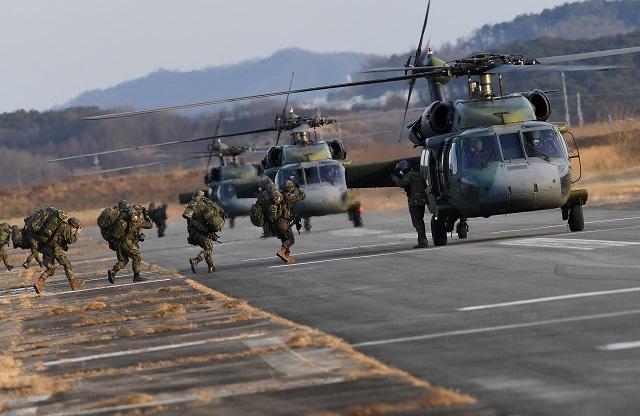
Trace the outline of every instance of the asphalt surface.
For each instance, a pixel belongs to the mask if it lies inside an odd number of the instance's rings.
[[[30,285],[39,273],[37,269],[16,268],[13,272],[0,272],[0,415],[47,415],[68,416],[113,414],[196,415],[368,415],[391,411],[400,415],[493,416],[493,410],[476,406],[472,398],[433,386],[354,351],[345,343],[324,333],[274,316],[187,279],[166,268],[144,263],[143,275],[148,281],[133,283],[131,273],[121,272],[113,285],[107,282],[104,271],[114,263],[113,255],[90,229],[68,252],[77,276],[85,280],[85,287],[72,292],[60,271],[48,281],[42,296],[35,296]],[[11,251],[11,261],[15,264],[25,256],[23,252]]]
[[[558,210],[470,220],[469,239],[459,240],[454,236],[447,247],[412,250],[415,239],[407,212],[364,213],[365,228],[353,229],[344,215],[313,219],[313,232],[300,235],[292,251],[298,263],[286,266],[273,255],[279,246],[277,239],[258,239],[260,232],[245,219],[238,219],[235,229],[222,231],[223,244],[215,247],[216,274],[206,274],[203,265],[194,279],[229,295],[247,300],[253,305],[342,338],[361,351],[437,385],[459,389],[478,398],[482,408],[494,408],[498,414],[521,415],[640,415],[640,355],[640,211],[629,209],[585,208],[585,232],[570,233]],[[142,249],[144,259],[189,275],[188,258],[196,255],[198,249],[187,246],[183,221],[170,222],[166,239],[149,236]]]

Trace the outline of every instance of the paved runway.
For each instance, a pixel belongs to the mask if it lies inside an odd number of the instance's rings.
[[[468,240],[452,237],[448,246],[413,251],[414,236],[407,213],[364,214],[365,228],[353,230],[344,216],[313,219],[313,232],[299,236],[293,251],[298,263],[286,266],[274,256],[278,241],[258,239],[259,231],[246,220],[239,220],[235,229],[222,232],[223,245],[215,246],[218,273],[207,275],[203,269],[195,277],[202,283],[264,309],[343,338],[359,350],[421,378],[474,395],[484,406],[497,409],[499,414],[538,415],[640,415],[640,351],[640,210],[585,208],[585,232],[570,233],[558,210],[471,220]],[[142,247],[144,259],[189,274],[187,259],[198,251],[186,245],[182,221],[169,224],[168,237],[160,240],[151,235]]]

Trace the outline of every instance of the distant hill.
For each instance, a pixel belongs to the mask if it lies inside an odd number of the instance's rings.
[[[345,82],[348,76],[363,66],[373,56],[359,53],[317,53],[295,48],[280,50],[267,58],[247,61],[232,65],[212,67],[187,72],[160,70],[140,78],[124,82],[110,88],[87,91],[68,102],[65,106],[98,106],[104,108],[127,106],[137,108],[145,108],[221,98],[232,96],[253,94],[275,90],[286,90],[289,84],[291,73],[295,71],[294,86],[304,86],[331,83]]]

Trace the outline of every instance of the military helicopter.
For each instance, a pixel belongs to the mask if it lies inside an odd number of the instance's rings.
[[[640,47],[617,49],[538,58],[529,58],[519,55],[484,53],[448,62],[436,57],[428,46],[426,55],[422,48],[430,10],[429,1],[417,49],[402,67],[372,69],[367,72],[378,73],[402,71],[403,75],[268,93],[123,113],[95,116],[88,119],[113,118],[187,108],[347,87],[402,81],[409,81],[409,91],[404,119],[416,80],[422,78],[427,81],[432,100],[420,118],[407,126],[411,143],[423,148],[421,156],[409,160],[426,178],[432,235],[435,245],[447,245],[447,234],[455,229],[460,239],[468,236],[468,218],[559,208],[571,231],[582,231],[584,227],[583,206],[588,200],[587,190],[574,188],[582,173],[574,174],[572,159],[580,160],[579,152],[570,155],[564,135],[573,138],[565,125],[547,122],[552,110],[546,93],[539,90],[505,94],[502,81],[503,74],[526,73],[617,70],[622,67],[607,65],[565,65],[569,62],[640,52]],[[346,184],[350,187],[378,187],[393,186],[390,177],[397,160],[346,167]],[[445,99],[444,84],[457,77],[467,77],[468,99],[453,101]],[[496,78],[499,90],[494,89]]]

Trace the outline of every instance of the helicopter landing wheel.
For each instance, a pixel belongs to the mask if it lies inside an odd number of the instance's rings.
[[[570,231],[575,232],[584,231],[584,223],[583,210],[582,205],[575,205],[570,209],[568,219],[568,223]]]
[[[447,244],[447,234],[445,218],[443,217],[438,217],[434,214],[431,220],[431,226],[432,238],[435,246],[443,246]]]
[[[350,208],[348,212],[349,218],[352,222],[354,227],[358,228],[363,226],[362,215],[362,208],[361,204],[358,203],[358,204]]]
[[[304,230],[307,232],[310,232],[312,228],[311,222],[309,217],[305,217],[303,221]]]
[[[466,239],[468,236],[468,232],[469,228],[466,219],[460,219],[456,227],[456,231],[459,239]]]
[[[235,224],[235,217],[230,217],[229,220],[229,226],[231,229],[234,228]]]

